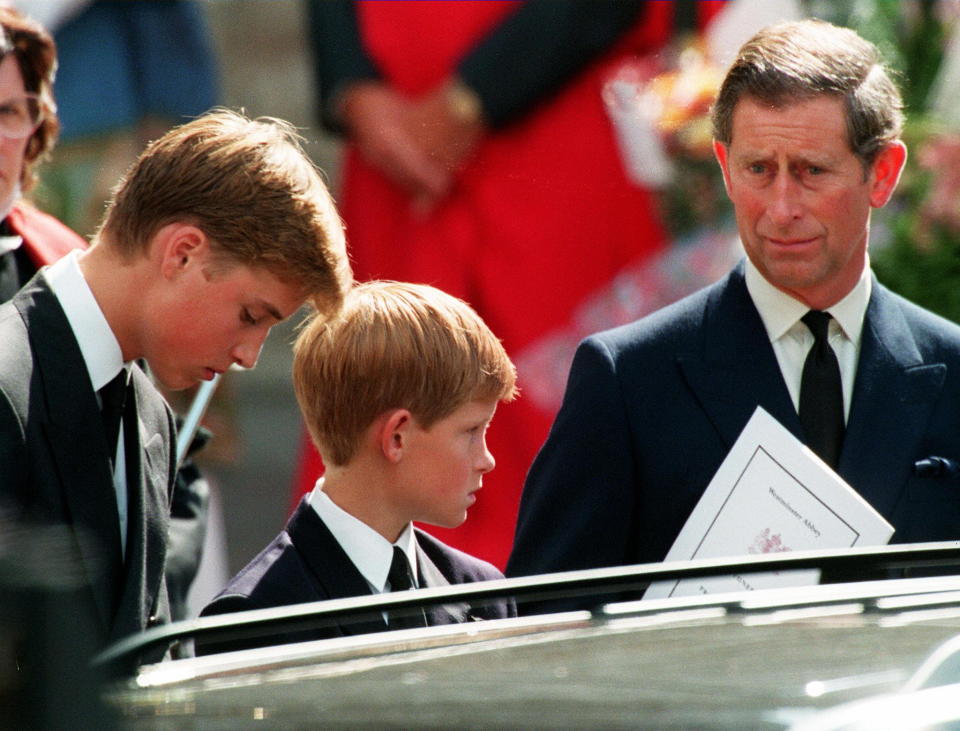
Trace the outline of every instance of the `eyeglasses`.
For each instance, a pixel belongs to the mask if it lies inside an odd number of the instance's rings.
[[[36,129],[43,119],[43,111],[39,95],[31,93],[20,95],[0,100],[0,136],[13,139],[22,139],[31,135]]]

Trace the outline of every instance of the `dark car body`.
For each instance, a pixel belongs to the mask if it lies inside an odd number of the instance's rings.
[[[903,703],[902,717],[924,721],[917,707],[937,712],[936,694],[949,697],[950,685],[960,681],[960,573],[646,601],[603,601],[609,591],[615,595],[671,571],[730,571],[730,562],[697,565],[628,567],[496,582],[460,590],[550,600],[576,593],[593,597],[591,608],[500,620],[362,635],[171,661],[132,669],[116,662],[132,656],[148,637],[104,653],[99,665],[124,667],[125,676],[109,682],[103,697],[120,727],[133,729],[234,728],[695,728],[700,729],[873,728],[877,726],[829,725],[831,712],[845,724],[872,717],[867,702]],[[279,622],[321,622],[325,613],[380,611],[383,605],[442,600],[459,589],[409,591],[407,597],[368,597],[213,618],[166,628],[163,638],[249,630]],[[882,557],[870,571],[909,573],[960,555],[957,544],[937,544],[933,553],[890,548],[862,554]],[[951,728],[960,723],[960,693],[955,704],[925,725],[890,728]],[[737,565],[747,570],[792,565],[780,557]]]

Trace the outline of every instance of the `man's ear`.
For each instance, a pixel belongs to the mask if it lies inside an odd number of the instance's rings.
[[[210,252],[209,240],[204,232],[195,225],[178,222],[174,222],[161,227],[154,236],[151,242],[151,252],[158,256],[161,274],[167,278],[173,278],[190,267],[206,263]]]
[[[721,168],[724,184],[729,197],[730,192],[730,181],[729,172],[728,149],[726,145],[718,140],[714,139],[712,143],[714,154]]]
[[[888,202],[897,186],[907,158],[907,146],[901,141],[897,140],[889,144],[879,152],[872,166],[873,181],[871,186],[870,201],[872,207],[879,208]]]
[[[402,460],[409,442],[410,432],[414,425],[412,414],[406,409],[396,409],[385,413],[381,418],[377,436],[378,442],[383,455],[391,464],[397,464]]]

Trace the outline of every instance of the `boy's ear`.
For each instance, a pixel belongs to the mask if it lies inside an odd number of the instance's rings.
[[[205,262],[209,254],[209,240],[202,230],[191,224],[175,222],[161,227],[154,236],[151,246],[159,258],[161,274],[167,278],[172,278],[191,266]]]
[[[378,438],[381,451],[385,458],[392,464],[398,464],[403,457],[409,440],[409,432],[413,425],[413,416],[407,409],[395,409],[385,414],[380,427]]]

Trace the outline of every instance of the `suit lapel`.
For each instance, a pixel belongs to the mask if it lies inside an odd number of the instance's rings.
[[[433,605],[426,607],[424,611],[427,623],[430,626],[468,622],[470,605],[462,602],[454,602],[441,605]],[[449,582],[423,549],[419,540],[417,540],[416,550],[418,565],[419,584],[420,588],[449,586]]]
[[[867,311],[855,385],[844,443],[839,464],[839,473],[880,513],[889,517],[911,473],[926,423],[940,393],[946,376],[946,365],[942,363],[924,363],[902,312],[892,296],[874,280],[873,291]]]
[[[368,595],[372,593],[364,577],[349,558],[327,527],[305,498],[300,503],[286,528],[299,553],[318,583],[315,589],[319,599],[334,599]],[[349,635],[385,631],[386,623],[378,612],[375,616],[362,617],[355,621],[345,622],[339,626],[343,633]]]
[[[96,602],[105,627],[111,627],[118,599],[118,578],[121,568],[119,517],[113,491],[108,448],[101,424],[98,404],[78,345],[59,302],[42,278],[38,277],[13,300],[27,325],[42,383],[46,413],[44,432],[60,476],[61,499],[72,528],[77,536],[81,558],[90,578]]]
[[[678,355],[679,366],[688,384],[728,449],[732,446],[757,406],[761,406],[790,431],[802,439],[801,425],[761,319],[746,289],[742,262],[726,279],[710,290],[703,313],[701,350]]]
[[[163,458],[163,440],[160,434],[152,433],[143,422],[138,404],[145,397],[144,388],[152,388],[135,367],[124,413],[125,452],[127,461],[128,529],[123,592],[120,615],[124,617],[137,618],[146,617],[153,606],[161,588],[166,549],[169,511],[167,465]],[[138,625],[117,629],[122,634],[138,631],[143,628]]]

